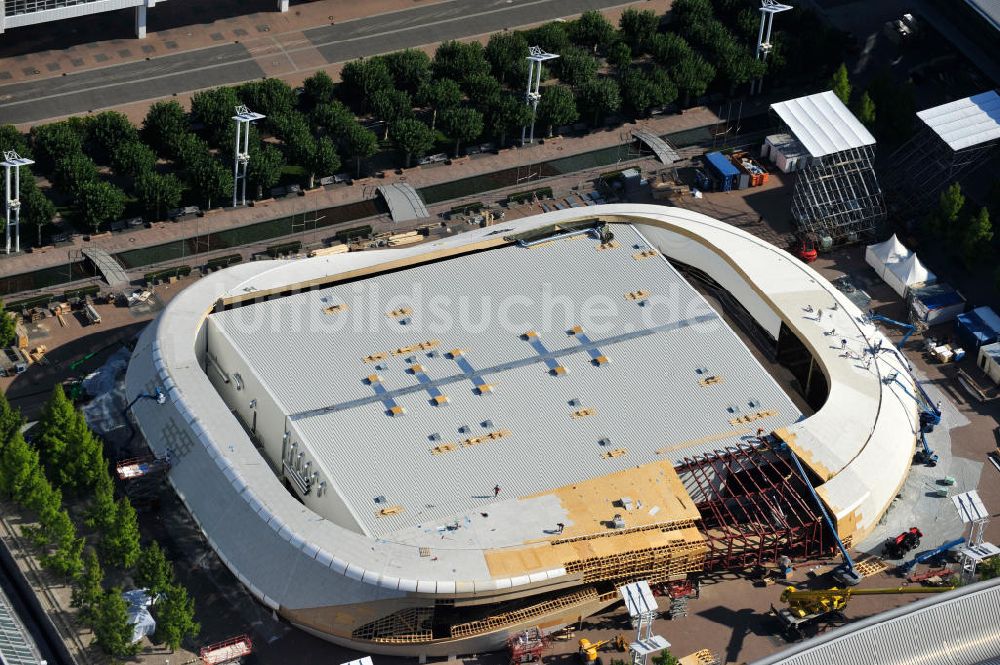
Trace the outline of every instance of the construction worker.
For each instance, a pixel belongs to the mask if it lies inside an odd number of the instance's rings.
[[[560,534],[563,532],[565,526],[564,523],[560,522],[556,524],[557,529],[555,533]]]
[[[848,341],[845,337],[844,339],[841,339],[841,346],[842,350],[845,350],[847,346]]]
[[[499,494],[501,490],[500,486],[496,485],[494,488],[494,498],[496,498]]]
[[[781,574],[783,579],[789,579],[792,573],[792,563],[789,557],[783,554],[779,559],[779,570]]]

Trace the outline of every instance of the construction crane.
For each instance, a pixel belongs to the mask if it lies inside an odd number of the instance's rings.
[[[816,492],[797,455],[786,442],[779,439],[775,450],[787,452],[804,483],[811,495],[815,504],[819,509],[832,535],[843,558],[843,563],[836,567],[832,574],[836,581],[847,586],[856,586],[864,577],[855,569],[855,564],[846,547],[840,539],[835,525],[830,517],[822,500]],[[776,439],[772,436],[761,440]]]
[[[938,456],[931,448],[926,438],[926,434],[932,432],[941,421],[942,413],[940,407],[940,402],[934,402],[927,393],[921,382],[914,378],[914,384],[916,388],[916,394],[911,393],[905,385],[898,380],[898,372],[892,372],[882,379],[887,385],[895,382],[916,402],[920,411],[919,418],[919,427],[918,431],[921,444],[921,448],[915,453],[915,460],[929,467],[935,467],[938,461]]]
[[[579,641],[579,648],[578,652],[581,662],[585,665],[592,665],[601,662],[598,653],[599,649],[605,645],[611,643],[612,639],[603,640],[595,642],[591,642],[588,638],[581,638]]]
[[[896,345],[897,349],[902,349],[908,339],[917,329],[915,325],[898,321],[876,313],[870,310],[868,317],[869,321],[874,322],[881,322],[894,325],[905,331],[903,337]]]
[[[904,576],[910,572],[917,564],[933,559],[939,555],[964,543],[964,538],[958,538],[947,542],[940,546],[930,551],[919,554],[912,559],[898,566],[896,570],[897,573]]]
[[[856,595],[909,594],[911,593],[940,593],[951,590],[955,586],[917,586],[890,588],[856,589],[849,588],[841,589],[836,588],[821,590],[800,590],[792,586],[785,588],[779,599],[787,604],[786,608],[777,609],[772,605],[771,610],[787,630],[798,631],[805,625],[831,614],[842,612],[846,607],[850,598]]]

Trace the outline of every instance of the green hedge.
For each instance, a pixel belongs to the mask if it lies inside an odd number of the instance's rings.
[[[161,281],[173,277],[180,277],[190,275],[192,268],[188,265],[182,265],[148,273],[144,275],[145,282]]]
[[[284,255],[298,252],[301,248],[302,244],[301,241],[293,241],[267,247],[266,252],[270,257],[275,258]]]
[[[14,302],[5,303],[4,307],[5,311],[12,312],[17,312],[41,305],[47,305],[57,296],[50,294],[45,294]]]
[[[530,200],[537,196],[540,199],[553,197],[553,191],[551,187],[543,187],[541,188],[510,194],[507,199],[507,203],[522,203]]]
[[[90,285],[76,289],[68,290],[63,293],[63,297],[67,300],[74,298],[81,298],[85,296],[93,296],[100,292],[101,288],[97,285]]]
[[[339,241],[345,243],[352,239],[367,236],[371,234],[373,228],[369,225],[347,229],[336,232],[334,237]]]
[[[224,268],[242,261],[242,255],[238,254],[233,254],[212,259],[207,262],[205,266],[206,270],[213,270],[219,268]]]
[[[449,210],[449,214],[466,214],[472,212],[479,212],[485,207],[483,203],[478,201],[454,207]]]

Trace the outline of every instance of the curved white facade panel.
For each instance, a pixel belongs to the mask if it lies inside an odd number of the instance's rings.
[[[695,212],[661,206],[620,204],[560,211],[486,228],[418,246],[290,261],[259,262],[240,265],[200,279],[176,296],[140,338],[127,373],[127,398],[165,388],[169,400],[162,406],[149,399],[136,401],[133,412],[153,452],[172,457],[169,479],[223,561],[257,598],[309,632],[371,652],[446,655],[497,647],[507,634],[503,631],[474,635],[445,644],[375,644],[353,641],[349,630],[338,626],[378,619],[388,611],[412,612],[436,598],[503,598],[543,593],[581,583],[581,575],[560,567],[526,568],[503,576],[490,575],[489,548],[441,549],[423,557],[417,545],[366,537],[318,516],[293,497],[209,380],[206,365],[205,320],[219,302],[287,295],[375,265],[389,270],[431,255],[438,258],[503,244],[503,236],[561,223],[595,219],[630,224],[665,255],[704,271],[734,295],[764,328],[776,336],[783,324],[811,350],[830,387],[828,400],[818,412],[777,432],[825,482],[817,489],[835,515],[841,535],[858,538],[872,529],[905,479],[914,450],[917,413],[912,380],[891,344],[872,326],[862,324],[861,312],[817,273],[788,254],[740,230]],[[596,595],[579,598],[572,615],[593,612],[615,599]],[[865,350],[880,343],[884,350],[865,363]]]

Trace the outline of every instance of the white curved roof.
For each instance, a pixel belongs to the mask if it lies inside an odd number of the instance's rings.
[[[875,144],[875,138],[832,91],[824,92],[772,104],[771,107],[813,157],[821,157],[846,150]]]
[[[318,517],[287,493],[207,378],[196,351],[205,318],[219,299],[275,290],[367,267],[431,253],[459,253],[502,237],[505,231],[520,232],[560,222],[598,218],[632,223],[665,255],[704,270],[727,289],[776,337],[783,323],[811,349],[830,386],[828,402],[814,416],[790,424],[783,436],[825,483],[817,489],[839,520],[841,533],[862,534],[873,528],[906,476],[912,456],[916,426],[913,384],[899,355],[876,328],[862,323],[861,312],[817,273],[783,251],[734,227],[689,210],[649,205],[620,204],[559,211],[466,233],[419,246],[306,259],[243,264],[204,278],[180,293],[141,337],[127,375],[126,390],[130,399],[161,384],[169,394],[166,406],[140,399],[132,409],[151,447],[161,455],[169,448],[175,463],[169,478],[222,558],[252,592],[271,606],[311,607],[419,592],[432,594],[496,590],[543,582],[567,574],[563,569],[531,571],[509,578],[491,578],[480,547],[443,548],[435,557],[421,557],[415,545],[372,540]],[[881,343],[884,350],[866,368],[862,350]],[[847,352],[841,349],[840,339],[847,339]]]

